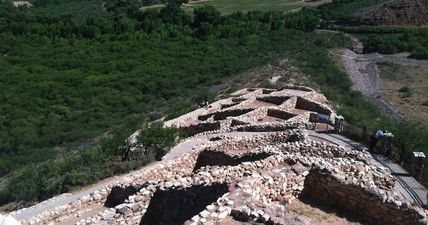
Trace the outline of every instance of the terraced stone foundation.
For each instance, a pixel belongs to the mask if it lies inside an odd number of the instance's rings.
[[[294,114],[281,110],[271,109],[270,108],[267,112],[267,115],[273,117],[279,118],[280,119],[287,120],[292,118],[298,115]]]
[[[23,224],[68,224],[67,221],[77,221],[77,225],[101,224],[99,225],[176,224],[194,225],[211,224],[235,224],[316,225],[319,221],[285,210],[287,206],[298,198],[308,198],[321,204],[346,210],[357,216],[357,221],[363,224],[369,223],[411,225],[428,225],[427,211],[417,205],[410,204],[397,189],[394,178],[388,170],[375,161],[368,152],[355,150],[318,140],[311,139],[306,128],[310,127],[309,116],[313,111],[328,114],[333,122],[336,114],[325,97],[309,88],[297,86],[288,86],[278,90],[254,89],[246,89],[233,93],[233,97],[217,101],[206,107],[166,122],[165,125],[191,130],[194,135],[181,141],[168,155],[170,159],[159,162],[125,176],[120,180],[81,198],[76,202],[62,206],[31,219],[23,220]],[[263,121],[266,116],[277,117],[278,121]],[[215,127],[208,129],[211,123],[216,123]],[[88,210],[99,209],[87,215]]]

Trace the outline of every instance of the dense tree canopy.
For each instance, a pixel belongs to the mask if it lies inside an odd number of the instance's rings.
[[[56,193],[67,191],[72,187],[89,183],[113,173],[140,165],[148,159],[128,163],[121,161],[119,145],[144,117],[155,119],[165,115],[176,116],[196,106],[193,100],[207,95],[210,86],[221,83],[226,77],[238,72],[270,61],[287,52],[295,52],[296,57],[305,47],[324,55],[324,49],[344,40],[339,36],[321,36],[314,38],[312,34],[295,30],[288,30],[283,20],[287,16],[278,12],[260,12],[238,13],[222,17],[214,8],[206,7],[195,10],[193,17],[178,7],[183,1],[169,1],[164,9],[139,11],[140,3],[130,0],[109,0],[105,2],[97,0],[35,0],[32,8],[15,8],[6,3],[0,3],[0,86],[2,93],[0,100],[0,175],[11,174],[11,182],[8,188],[0,190],[0,202],[23,200],[27,201],[44,199]],[[317,75],[320,82],[341,82],[343,74],[328,73]],[[15,188],[27,185],[32,188],[13,193]],[[90,176],[80,172],[86,170],[95,170]],[[113,132],[124,128],[127,132]]]

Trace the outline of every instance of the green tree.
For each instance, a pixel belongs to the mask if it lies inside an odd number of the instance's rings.
[[[174,146],[178,137],[180,137],[180,133],[179,129],[170,127],[164,127],[162,123],[155,123],[147,128],[142,130],[138,138],[139,142],[143,145],[147,154],[153,153],[158,161]]]
[[[180,7],[183,3],[187,3],[189,1],[185,0],[168,0],[168,1],[165,6],[160,10],[159,15],[163,22],[170,23],[181,25],[187,25],[191,24],[191,17]]]
[[[194,8],[193,14],[194,12],[194,23],[193,21],[194,27],[200,27],[202,23],[209,23],[214,25],[218,23],[221,17],[220,12],[212,6],[206,5],[205,6],[199,7],[195,9]]]

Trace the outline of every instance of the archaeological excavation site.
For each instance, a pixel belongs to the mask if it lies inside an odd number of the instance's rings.
[[[326,133],[339,134],[346,120],[337,114],[337,110],[322,94],[304,86],[286,86],[279,89],[250,88],[237,91],[228,97],[166,122],[164,126],[177,127],[187,134],[187,138],[181,140],[159,161],[90,189],[79,195],[67,194],[11,214],[23,224],[103,224],[163,225],[236,224],[302,225],[311,224],[370,224],[415,225],[428,224],[427,211],[422,205],[409,199],[402,191],[393,174],[364,149],[357,149],[328,139]],[[312,216],[311,210],[317,208],[331,213],[341,221],[323,221]],[[133,142],[132,136],[128,147],[133,151],[137,151],[143,147]],[[306,210],[294,210],[299,203]],[[35,215],[28,216],[29,212],[39,212]],[[71,201],[60,201],[74,197]]]

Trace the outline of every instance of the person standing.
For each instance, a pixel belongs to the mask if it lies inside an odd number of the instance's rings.
[[[381,130],[375,130],[370,137],[370,139],[369,152],[373,152],[379,139],[383,137],[385,135],[383,131]]]

